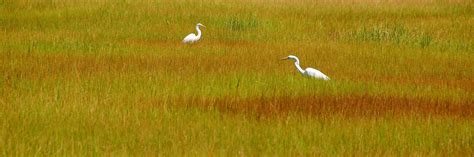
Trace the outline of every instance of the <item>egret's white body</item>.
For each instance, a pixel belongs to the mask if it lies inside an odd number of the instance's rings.
[[[182,42],[186,44],[188,43],[192,43],[196,42],[200,39],[202,34],[200,28],[199,30],[200,26],[205,27],[205,26],[200,23],[199,22],[196,26],[197,35],[196,35],[193,33],[190,34],[185,37]]]
[[[284,60],[293,60],[296,67],[299,72],[304,76],[313,78],[318,79],[326,80],[326,81],[331,79],[320,71],[309,67],[304,70],[301,68],[299,60],[296,56],[291,55],[282,59]]]

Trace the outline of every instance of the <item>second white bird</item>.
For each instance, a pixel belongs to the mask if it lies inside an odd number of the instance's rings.
[[[304,70],[301,68],[299,60],[296,56],[290,55],[288,57],[281,59],[284,60],[293,60],[296,67],[299,72],[304,76],[310,77],[313,78],[327,80],[325,81],[330,80],[330,78],[318,70],[309,67]]]

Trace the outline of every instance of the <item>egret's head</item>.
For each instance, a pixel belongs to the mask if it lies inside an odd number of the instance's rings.
[[[288,57],[284,58],[281,59],[283,60],[287,60],[298,61],[298,58],[296,56],[290,55]]]
[[[204,27],[205,27],[203,24],[199,23],[198,22],[197,26]]]

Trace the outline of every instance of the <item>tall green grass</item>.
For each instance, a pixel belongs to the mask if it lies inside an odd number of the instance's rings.
[[[254,0],[243,2],[228,0],[190,1],[119,1],[97,0],[47,1],[0,1],[0,153],[5,156],[124,155],[292,155],[374,155],[469,156],[473,154],[474,123],[473,62],[472,1],[449,2],[429,1],[422,2],[394,1],[387,2],[357,1],[345,2],[323,1],[264,1]],[[303,78],[290,63],[278,60],[291,54],[299,56],[303,67],[313,67],[329,75],[333,80],[326,82]],[[195,31],[194,26],[199,22],[206,25],[202,40],[193,45],[183,45],[179,42],[187,34]]]

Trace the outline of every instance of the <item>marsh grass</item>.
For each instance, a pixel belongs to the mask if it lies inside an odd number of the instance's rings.
[[[472,3],[468,1],[407,1],[401,0],[378,2],[361,0],[344,2],[326,1],[269,1],[252,0],[244,2],[229,0],[187,1],[110,1],[106,0],[38,1],[0,1],[0,152],[3,156],[126,155],[253,155],[400,155],[472,156],[474,132],[473,93],[473,60]],[[329,75],[333,80],[326,82],[304,78],[297,72],[292,63],[278,60],[290,54],[300,57],[303,67],[314,67]],[[194,30],[197,21],[205,24],[202,41],[194,45],[181,45],[180,39]]]

